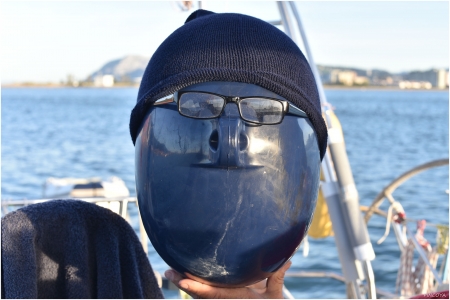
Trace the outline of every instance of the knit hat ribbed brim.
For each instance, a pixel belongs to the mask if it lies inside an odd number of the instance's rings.
[[[148,110],[156,100],[173,93],[182,88],[196,83],[212,81],[224,81],[239,82],[255,84],[282,96],[290,101],[299,108],[306,112],[316,132],[318,140],[321,160],[324,155],[327,143],[327,128],[322,117],[318,90],[310,66],[299,48],[287,35],[272,25],[256,18],[245,15],[233,13],[224,13],[218,14],[203,10],[198,10],[189,16],[184,25],[176,30],[161,44],[152,57],[143,75],[138,95],[137,103],[131,114],[130,123],[130,131],[133,142],[135,144],[139,128]]]

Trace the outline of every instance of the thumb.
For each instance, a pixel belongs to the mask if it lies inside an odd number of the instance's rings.
[[[284,265],[270,277],[268,278],[267,283],[267,289],[266,291],[268,298],[283,298],[283,296],[282,292],[284,283],[284,277],[286,272],[292,264],[292,263],[293,262],[289,261]]]

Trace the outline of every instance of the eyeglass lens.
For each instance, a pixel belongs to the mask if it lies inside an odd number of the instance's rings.
[[[181,114],[190,117],[204,119],[218,117],[224,107],[225,101],[222,97],[211,94],[196,92],[188,92],[181,95],[179,99],[179,110]],[[242,118],[246,121],[263,124],[275,124],[281,122],[283,115],[283,106],[281,102],[275,100],[260,98],[247,98],[239,102],[239,107]]]
[[[180,96],[179,102],[179,110],[181,114],[189,117],[205,119],[210,118],[218,117],[220,114],[224,105],[225,100],[218,96],[210,94],[202,93],[185,93]]]
[[[281,122],[283,115],[283,108],[282,103],[274,100],[269,99],[255,98],[249,98],[242,100],[239,104],[242,118],[248,121],[257,123],[268,124],[273,124]]]

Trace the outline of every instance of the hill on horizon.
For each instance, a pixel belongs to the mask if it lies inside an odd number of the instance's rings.
[[[122,58],[111,61],[102,66],[101,68],[90,75],[89,77],[93,79],[98,76],[107,75],[113,75],[116,82],[117,81],[139,81],[142,77],[149,60],[149,58],[143,56],[137,55],[129,55]]]

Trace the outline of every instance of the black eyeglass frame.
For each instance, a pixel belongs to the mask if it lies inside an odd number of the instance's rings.
[[[245,121],[253,124],[266,125],[274,125],[279,124],[283,121],[285,114],[291,114],[303,118],[308,118],[306,113],[300,109],[294,106],[288,101],[269,97],[259,96],[248,96],[244,97],[230,96],[226,96],[210,92],[200,91],[187,91],[178,91],[171,95],[169,95],[154,102],[154,105],[161,105],[176,102],[178,111],[182,116],[194,119],[212,119],[220,117],[227,103],[236,103],[239,113],[240,117]],[[181,96],[186,93],[196,93],[209,94],[217,96],[224,99],[224,104],[222,107],[222,109],[218,115],[213,117],[208,117],[202,118],[189,116],[181,113],[179,100]],[[273,123],[257,122],[244,118],[241,113],[240,102],[246,99],[254,99],[257,98],[272,100],[281,103],[283,108],[282,112],[281,121]]]

